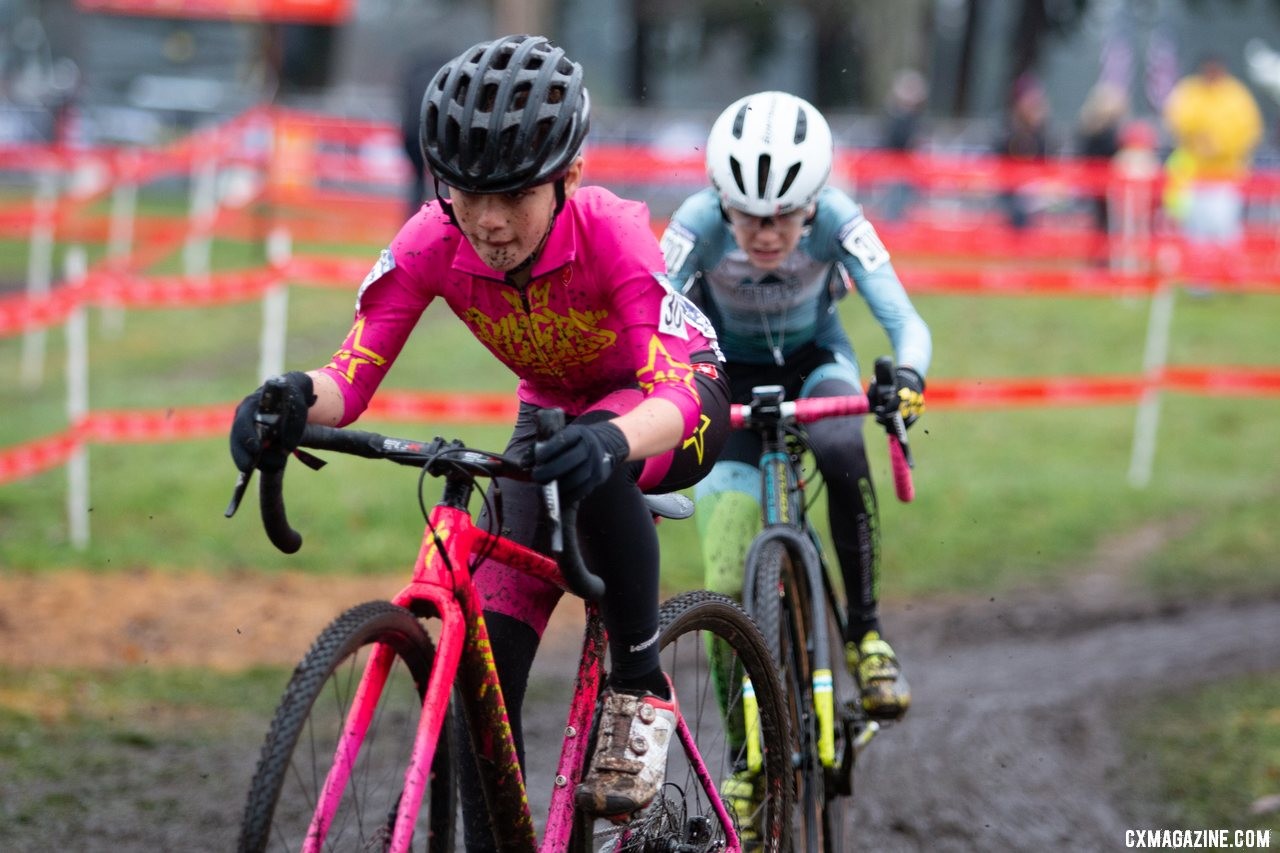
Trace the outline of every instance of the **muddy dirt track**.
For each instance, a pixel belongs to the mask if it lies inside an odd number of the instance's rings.
[[[1123,850],[1125,829],[1145,826],[1144,768],[1125,764],[1116,714],[1142,696],[1176,695],[1197,681],[1280,669],[1280,601],[1253,601],[1154,606],[1105,589],[1082,588],[1060,594],[1029,594],[1007,599],[928,602],[886,612],[886,624],[903,658],[916,698],[908,719],[875,740],[858,769],[855,815],[860,849],[879,851]],[[279,602],[305,590],[300,578],[169,576],[144,573],[88,582],[88,576],[60,575],[44,580],[0,575],[0,665],[49,665],[75,641],[75,658],[87,666],[180,664],[224,668],[248,663],[251,649],[273,649],[268,662],[293,663],[320,626],[347,604],[388,595],[387,580],[328,581],[286,609]],[[230,731],[220,747],[122,744],[94,776],[17,787],[0,780],[0,846],[12,851],[218,851],[232,849],[242,798],[263,731]],[[580,611],[568,601],[560,606],[535,668],[526,715],[531,777],[550,769],[559,739],[567,661],[579,639]],[[58,826],[12,822],[24,799],[53,791],[86,804],[80,818]],[[53,617],[58,613],[79,613],[73,631]],[[535,808],[545,809],[545,793],[534,791]],[[192,613],[199,613],[204,630],[192,631]]]

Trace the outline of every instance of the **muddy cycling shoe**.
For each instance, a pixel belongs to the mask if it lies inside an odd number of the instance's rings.
[[[764,794],[763,785],[757,786],[759,774],[746,769],[739,769],[721,782],[719,792],[726,807],[735,820],[742,850],[748,853],[759,850],[761,846],[760,830],[761,808]]]
[[[910,689],[904,677],[892,647],[874,630],[868,632],[859,643],[846,642],[846,664],[860,686],[863,710],[873,719],[890,721],[901,719],[908,710],[910,703]]]
[[[664,782],[668,747],[675,733],[677,706],[674,690],[667,679],[672,699],[663,699],[647,691],[641,694],[606,688],[602,695],[598,732],[594,755],[585,778],[574,790],[575,806],[585,814],[623,822],[650,804]]]

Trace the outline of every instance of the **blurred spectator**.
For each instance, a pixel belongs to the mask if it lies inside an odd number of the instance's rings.
[[[426,179],[427,174],[420,143],[420,122],[421,104],[427,87],[435,73],[447,61],[448,57],[441,58],[433,51],[422,51],[410,55],[401,75],[400,88],[401,131],[403,148],[412,168],[406,199],[408,216],[414,215],[423,203],[434,196],[433,188],[427,186]]]
[[[1119,152],[1121,128],[1128,115],[1129,105],[1127,96],[1123,89],[1109,82],[1099,82],[1090,92],[1081,108],[1076,127],[1078,155],[1082,157],[1099,160],[1104,159],[1110,160]],[[1105,234],[1108,230],[1108,203],[1104,191],[1092,199],[1093,217],[1097,229]]]
[[[1173,185],[1182,180],[1181,196],[1175,195],[1171,212],[1178,219],[1188,240],[1207,245],[1227,246],[1237,243],[1242,236],[1244,203],[1242,186],[1250,171],[1253,151],[1262,139],[1263,125],[1257,102],[1244,84],[1228,72],[1220,57],[1209,55],[1200,62],[1198,70],[1182,78],[1171,91],[1163,106],[1163,117],[1176,145],[1167,165]]]
[[[1043,86],[1033,74],[1027,72],[1020,76],[1013,85],[1012,100],[1003,127],[993,146],[993,153],[999,156],[1025,160],[1046,161],[1049,150],[1048,125],[1049,113],[1048,102]],[[1031,216],[1038,203],[1033,187],[1029,185],[1007,190],[1001,193],[1000,200],[1010,225],[1019,229],[1027,227],[1030,223]]]
[[[1158,129],[1153,122],[1143,119],[1130,119],[1123,123],[1118,136],[1118,149],[1112,158],[1115,179],[1109,186],[1110,234],[1117,239],[1111,243],[1111,265],[1113,269],[1135,271],[1146,268],[1151,256],[1150,240],[1159,209],[1157,188],[1161,177],[1160,144]]]
[[[928,95],[928,85],[923,75],[914,68],[904,68],[896,74],[886,101],[882,127],[881,148],[890,151],[904,153],[914,150],[919,144],[923,131],[923,124]],[[888,188],[884,208],[884,219],[894,221],[901,219],[916,196],[915,186],[909,181],[894,181]]]

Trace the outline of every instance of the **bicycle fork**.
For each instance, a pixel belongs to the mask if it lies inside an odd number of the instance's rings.
[[[335,751],[333,762],[324,782],[303,848],[305,853],[322,850],[331,824],[341,801],[396,655],[391,647],[378,643],[367,662]],[[423,703],[423,712],[420,717],[389,843],[388,850],[408,850],[430,769],[430,757],[435,754],[449,702],[451,675],[456,670],[460,654],[460,639],[445,633],[439,646]],[[449,616],[461,622],[462,616],[456,602],[438,596],[434,602],[447,622]]]
[[[771,525],[770,536],[782,541],[809,596],[808,608],[811,616],[807,641],[810,647],[812,665],[810,678],[817,735],[816,747],[818,759],[824,768],[837,767],[836,744],[837,713],[835,705],[834,686],[827,621],[817,616],[824,612],[822,567],[813,543],[786,524]],[[758,743],[749,734],[758,730],[758,708],[744,678],[744,710],[748,735],[748,763],[751,770],[758,770],[760,760]],[[868,742],[875,732],[869,726],[853,740],[858,751]]]

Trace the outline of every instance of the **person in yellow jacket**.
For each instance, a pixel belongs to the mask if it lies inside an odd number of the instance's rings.
[[[1250,171],[1253,153],[1263,136],[1263,122],[1257,102],[1247,87],[1228,72],[1219,56],[1207,56],[1200,63],[1198,71],[1182,78],[1171,91],[1163,106],[1163,116],[1179,155],[1179,177],[1186,181],[1181,221],[1186,237],[1195,242],[1226,244],[1237,242],[1242,237],[1244,204],[1243,184]]]

